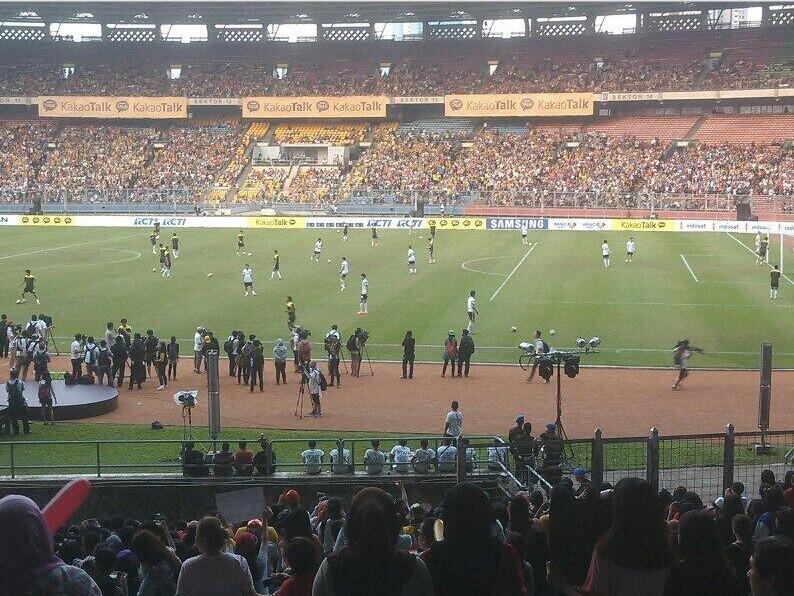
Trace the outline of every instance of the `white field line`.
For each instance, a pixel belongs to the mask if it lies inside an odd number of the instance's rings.
[[[462,262],[461,265],[462,269],[472,272],[490,275],[494,276],[505,277],[505,274],[493,272],[484,271],[467,267],[468,264],[484,261],[496,259],[509,258],[508,256],[494,256],[492,257],[487,257],[470,260]]]
[[[500,286],[496,290],[490,298],[488,302],[492,302],[501,290],[507,283],[511,278],[516,271],[523,263],[526,259],[537,246],[538,244],[536,241],[529,249],[522,258],[519,262],[507,276]]]
[[[755,256],[757,256],[756,252],[750,247],[746,245],[746,244],[729,232],[727,232],[727,235],[737,242],[741,246],[749,252]],[[784,274],[782,274],[782,277],[787,280],[790,284],[794,285],[794,281],[790,278]],[[770,263],[765,263],[771,270],[774,266],[769,264]]]
[[[79,247],[99,243],[115,240],[128,239],[138,236],[138,234],[132,235],[118,236],[72,244],[55,247],[53,247],[22,253],[0,256],[0,260],[2,260],[31,255],[47,253],[60,250]]]
[[[699,282],[699,281],[697,277],[683,254],[679,254],[684,264],[689,272],[696,283]]]

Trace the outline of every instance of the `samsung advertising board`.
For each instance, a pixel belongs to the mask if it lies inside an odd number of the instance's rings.
[[[486,220],[486,229],[493,230],[519,230],[526,226],[530,230],[547,230],[549,227],[549,218],[515,218],[493,217],[488,217]]]

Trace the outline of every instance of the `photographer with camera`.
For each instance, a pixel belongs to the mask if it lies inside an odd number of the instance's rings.
[[[295,351],[298,359],[298,364],[301,369],[305,369],[311,362],[311,345],[308,339],[311,335],[311,331],[306,329],[299,329],[298,336],[298,340]]]
[[[336,386],[338,390],[341,386],[341,379],[339,370],[341,345],[341,338],[336,325],[332,325],[331,329],[325,337],[324,346],[328,356],[329,386]]]
[[[263,378],[264,356],[264,348],[260,340],[257,339],[253,341],[249,357],[250,367],[249,371],[250,385],[250,392],[253,392],[258,379],[260,393],[263,389]]]
[[[412,379],[413,377],[415,356],[415,340],[412,335],[412,331],[408,330],[405,334],[402,344],[404,351],[402,362],[402,379]]]
[[[310,397],[312,404],[311,416],[322,416],[321,407],[322,379],[322,373],[317,367],[317,361],[310,361],[306,375]]]
[[[131,346],[128,353],[130,361],[130,374],[128,390],[132,390],[135,383],[138,389],[142,389],[142,382],[146,380],[145,353],[144,343],[141,337],[140,333],[135,333]]]

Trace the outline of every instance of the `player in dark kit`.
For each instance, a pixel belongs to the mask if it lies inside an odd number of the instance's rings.
[[[349,227],[347,223],[344,223],[343,228],[342,235],[342,239],[345,243],[348,239],[348,233]]]
[[[691,346],[689,340],[685,339],[677,343],[673,351],[674,357],[674,363],[679,372],[678,376],[671,388],[674,391],[679,389],[680,385],[688,375],[687,367],[689,358],[693,352],[702,352],[704,350]]]
[[[160,243],[158,247],[160,268],[161,275],[165,277],[166,262],[168,253],[168,250],[166,246]]]
[[[770,287],[770,299],[777,299],[778,295],[780,280],[782,273],[779,269],[779,265],[774,265],[773,269],[770,273],[771,286]]]
[[[22,284],[23,288],[20,300],[19,299],[18,303],[26,303],[26,294],[32,294],[36,300],[36,304],[40,304],[40,300],[39,300],[35,290],[35,282],[36,278],[32,274],[30,269],[26,269]]]
[[[152,247],[152,254],[157,254],[157,252],[158,234],[156,232],[152,231],[149,235],[149,239]]]
[[[432,264],[435,263],[434,256],[434,238],[431,236],[427,241],[428,264]]]
[[[430,228],[430,237],[434,239],[436,231],[436,227],[435,223],[430,223],[429,230]]]
[[[278,250],[274,250],[272,261],[272,268],[271,275],[270,279],[273,280],[277,276],[279,280],[283,278],[282,277],[280,271],[280,258]]]
[[[245,247],[244,236],[244,234],[242,230],[240,230],[237,236],[237,255],[239,256]]]
[[[174,259],[177,259],[179,255],[179,244],[180,240],[175,231],[171,238],[171,252]]]
[[[288,329],[293,330],[295,326],[296,314],[296,308],[291,296],[287,296],[286,309],[287,314],[288,318]]]
[[[769,242],[768,237],[764,236],[761,240],[758,248],[757,255],[756,264],[761,265],[765,264],[767,262],[768,246]]]

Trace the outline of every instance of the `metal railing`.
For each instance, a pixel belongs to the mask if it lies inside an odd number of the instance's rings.
[[[206,464],[208,471],[215,468],[210,455],[220,450],[222,443],[228,442],[233,451],[240,441],[250,446],[259,446],[259,439],[243,438],[226,438],[217,440],[185,438],[181,439],[138,439],[41,441],[33,440],[0,442],[0,477],[71,475],[90,475],[98,478],[109,474],[140,473],[181,474],[183,470],[181,455],[185,441],[193,441],[208,457]],[[299,455],[307,448],[309,440],[315,440],[317,448],[325,452],[321,466],[322,475],[335,477],[341,474],[331,472],[330,452],[337,447],[337,439],[344,440],[344,446],[350,453],[351,474],[365,471],[364,454],[374,441],[379,441],[387,456],[382,475],[395,471],[394,464],[388,460],[388,453],[400,437],[345,437],[331,438],[325,436],[320,438],[276,439],[269,442],[270,448],[276,455],[276,470],[304,476],[306,466]],[[468,473],[487,471],[487,448],[496,444],[493,436],[467,436],[475,452],[474,461]],[[429,436],[404,436],[409,448],[413,451],[420,446],[420,441],[425,438],[436,453],[444,440],[451,437]]]

